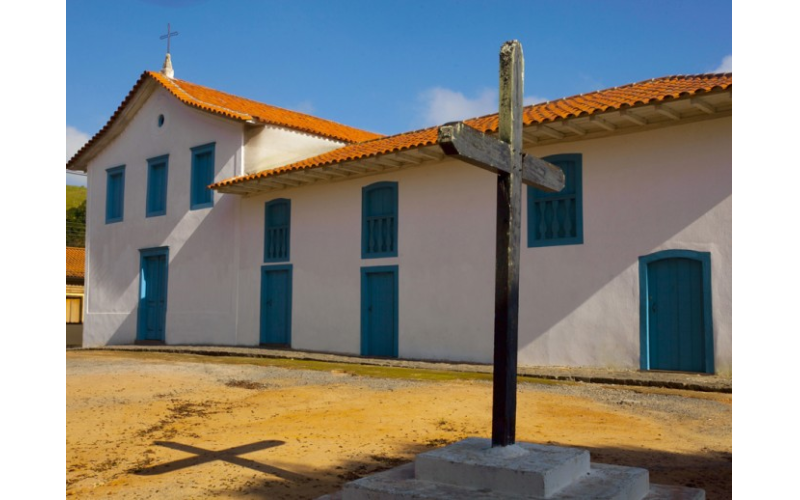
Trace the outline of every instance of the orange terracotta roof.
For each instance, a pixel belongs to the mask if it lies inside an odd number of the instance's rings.
[[[684,97],[715,91],[732,89],[732,73],[668,76],[537,104],[524,107],[523,119],[526,126],[585,116],[642,105],[653,104]],[[347,146],[279,168],[224,180],[210,186],[216,188],[278,175],[293,171],[321,167],[343,162],[436,144],[438,126],[404,133]],[[498,131],[498,116],[497,113],[463,121],[483,133],[492,133]]]
[[[181,80],[168,78],[160,73],[147,71],[147,75],[153,78],[184,103],[208,111],[232,118],[248,121],[250,120],[282,126],[349,143],[360,142],[381,137],[384,135],[358,129],[309,115],[265,104],[212,89]]]
[[[383,135],[366,131],[302,113],[292,111],[236,96],[181,80],[168,78],[160,73],[147,71],[141,75],[139,79],[104,127],[81,148],[67,163],[67,168],[76,165],[84,154],[107,132],[126,106],[130,103],[137,91],[149,80],[157,82],[183,103],[193,107],[239,121],[250,121],[281,126],[347,143],[356,143],[382,137]]]
[[[66,247],[66,278],[84,278],[85,256],[85,248]]]

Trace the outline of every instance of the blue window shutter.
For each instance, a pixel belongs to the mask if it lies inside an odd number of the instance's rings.
[[[160,216],[166,214],[167,200],[168,157],[168,155],[164,155],[156,158],[148,159],[147,197],[146,202],[146,217]]]
[[[111,223],[123,221],[124,198],[124,187],[125,165],[107,169],[107,182],[106,205],[106,223]]]
[[[362,258],[376,258],[397,256],[398,214],[398,186],[396,182],[380,182],[362,188]]]
[[[291,204],[289,199],[276,199],[265,204],[265,226],[264,249],[264,262],[281,262],[290,260],[290,234]]]
[[[215,143],[212,143],[192,148],[191,197],[190,207],[192,210],[211,207],[213,206],[213,191],[206,187],[214,182],[214,171]]]
[[[558,166],[564,171],[566,180],[564,189],[557,193],[547,193],[529,186],[528,191],[527,215],[528,247],[536,247],[583,244],[582,177],[582,154],[561,154],[543,158],[545,160]]]

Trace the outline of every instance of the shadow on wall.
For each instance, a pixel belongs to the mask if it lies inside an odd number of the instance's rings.
[[[228,194],[221,197],[186,239],[183,245],[174,251],[170,248],[167,343],[195,344],[237,345],[235,322],[236,311],[238,243],[238,205],[240,201],[238,196]],[[171,317],[179,327],[169,325]]]
[[[561,362],[587,363],[587,351],[605,352],[610,359],[638,359],[639,301],[638,258],[660,249],[675,248],[720,252],[712,257],[730,260],[730,248],[717,248],[716,243],[730,241],[731,157],[715,158],[713,154],[731,143],[720,134],[705,137],[699,127],[697,137],[677,130],[665,130],[638,136],[640,142],[630,145],[630,137],[588,147],[583,157],[584,209],[584,243],[580,245],[527,248],[527,232],[523,231],[520,302],[521,349],[535,344],[536,357],[547,351]],[[681,143],[681,156],[676,156],[670,147]],[[631,155],[641,161],[633,163],[619,152]],[[619,340],[635,334],[626,345],[619,345]],[[554,328],[552,346],[547,335]],[[729,289],[714,292],[729,296]],[[706,139],[711,141],[712,147],[703,144]],[[567,333],[571,336],[565,343],[563,335]],[[573,314],[584,306],[580,315]]]
[[[234,290],[236,271],[234,264],[235,240],[233,232],[236,225],[225,222],[234,220],[237,200],[231,195],[224,195],[216,200],[213,208],[194,211],[186,210],[179,216],[167,214],[169,225],[162,221],[151,233],[151,243],[133,249],[134,262],[126,264],[130,276],[125,288],[136,290],[136,301],[124,320],[114,331],[107,343],[113,345],[130,344],[136,341],[138,317],[138,304],[140,281],[140,249],[169,246],[169,256],[167,278],[167,311],[165,335],[167,344],[218,344],[235,345],[236,341],[231,323],[235,311]],[[228,246],[219,244],[220,240],[233,242]],[[229,332],[230,337],[220,337],[220,332]],[[144,220],[131,223],[147,224],[148,220]],[[171,242],[184,240],[178,245]]]
[[[110,338],[107,343],[110,345],[118,345],[133,344],[135,340],[135,335],[137,324],[137,317],[138,307],[126,315],[124,320],[119,325]]]
[[[706,234],[716,214],[726,214],[731,192],[730,158],[713,158],[713,153],[725,149],[725,139],[716,138],[720,148],[708,148],[701,133],[696,137],[681,130],[663,130],[639,134],[633,144],[630,137],[587,142],[583,158],[584,200],[584,245],[530,248],[523,239],[520,302],[520,351],[536,343],[535,350],[561,362],[577,364],[597,364],[597,357],[588,363],[584,353],[608,351],[610,356],[629,359],[638,360],[638,257],[665,247],[708,251],[710,243],[721,239]],[[238,345],[235,329],[237,263],[236,233],[239,201],[235,195],[221,195],[211,210],[185,211],[176,217],[168,213],[170,225],[162,223],[151,247],[166,245],[173,238],[185,243],[170,246],[167,309],[167,343]],[[136,333],[136,305],[108,343],[131,343]],[[138,291],[138,251],[135,263],[128,264],[131,271],[129,286]],[[681,157],[675,156],[668,146],[681,143]],[[570,336],[566,343],[558,328],[568,328]],[[556,328],[551,347],[547,334]],[[615,287],[611,293],[598,294],[608,287]],[[638,158],[635,164],[625,155]],[[721,224],[729,224],[729,219],[720,219]],[[722,234],[731,234],[729,225]],[[691,225],[704,218],[695,229]],[[588,307],[576,315],[585,303]]]

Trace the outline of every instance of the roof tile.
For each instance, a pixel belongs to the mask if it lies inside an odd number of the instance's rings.
[[[628,107],[661,102],[686,96],[732,88],[732,73],[668,76],[532,105],[525,107],[523,113],[524,125],[531,125],[544,123],[581,116],[587,116]],[[226,179],[210,186],[216,188],[283,174],[288,172],[321,167],[343,162],[436,144],[438,125],[425,129],[403,133],[347,146],[285,166],[248,175]],[[493,114],[464,121],[484,134],[498,131],[498,114]]]
[[[66,247],[66,278],[84,278],[85,256],[85,248],[70,247]]]
[[[184,103],[204,110],[220,114],[228,117],[247,121],[252,120],[291,128],[349,143],[360,142],[382,137],[382,135],[358,129],[331,121],[236,96],[186,81],[168,78],[158,72],[147,72],[146,74],[157,81],[171,93]]]
[[[139,89],[149,80],[154,80],[183,103],[202,110],[224,116],[231,119],[243,121],[253,121],[286,127],[346,143],[356,143],[382,137],[383,135],[366,131],[309,115],[273,106],[236,96],[181,80],[171,79],[157,72],[144,72],[104,127],[87,142],[66,164],[68,169],[77,166],[83,157],[108,131]]]

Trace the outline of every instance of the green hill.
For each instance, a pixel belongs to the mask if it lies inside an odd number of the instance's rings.
[[[85,187],[78,186],[74,186],[66,185],[66,209],[69,210],[70,208],[77,207],[83,203],[86,199],[86,193],[87,191]]]
[[[84,247],[85,239],[86,187],[71,186],[67,185],[66,188],[66,245],[76,247]]]

